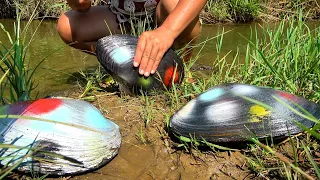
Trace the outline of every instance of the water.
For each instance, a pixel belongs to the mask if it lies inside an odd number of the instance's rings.
[[[33,21],[29,29],[30,31],[30,38],[34,31],[35,33],[28,52],[28,58],[33,66],[46,58],[42,64],[40,69],[36,72],[36,80],[39,84],[37,88],[40,92],[40,96],[45,96],[58,91],[63,91],[77,87],[77,78],[79,78],[78,72],[96,68],[98,64],[96,57],[79,51],[68,46],[61,40],[56,30],[56,20],[52,20],[50,21],[43,21],[40,25],[40,21]],[[231,31],[224,35],[221,53],[222,56],[230,52],[231,57],[238,49],[240,53],[244,54],[245,48],[247,41],[244,37],[249,38],[251,33],[257,27],[260,31],[258,23],[252,23],[248,24],[238,24],[216,25],[206,25],[202,26],[200,37],[198,39],[199,43],[216,36],[218,32],[223,32]],[[200,54],[202,56],[198,61],[199,64],[212,65],[216,55],[216,39],[212,39],[206,43]],[[9,32],[13,35],[13,26],[14,20],[8,19],[0,19],[0,21]],[[0,40],[3,42],[8,42],[6,34],[2,31],[0,31]],[[314,22],[309,25],[315,27],[319,26],[320,22]],[[194,52],[194,55],[198,53],[200,48]],[[274,24],[270,24],[270,26],[274,26]]]
[[[40,69],[36,73],[36,80],[39,84],[37,88],[40,92],[40,96],[45,96],[57,91],[61,91],[69,89],[74,87],[76,83],[73,77],[79,71],[88,68],[96,67],[98,63],[95,57],[79,51],[72,48],[64,44],[60,38],[56,30],[56,21],[43,21],[40,25],[40,21],[33,21],[29,27],[30,33],[30,38],[34,32],[36,32],[30,45],[28,52],[28,60],[30,60],[31,66],[33,66],[38,63],[45,59],[41,65]],[[4,19],[0,20],[0,24],[1,22],[13,36],[13,26],[14,20]],[[5,33],[1,32],[0,35],[0,40],[3,42],[8,42],[7,37]],[[25,25],[25,22],[21,23]]]

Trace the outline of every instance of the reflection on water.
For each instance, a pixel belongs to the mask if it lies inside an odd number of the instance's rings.
[[[72,88],[77,85],[75,78],[72,78],[77,72],[91,68],[95,69],[99,63],[95,57],[74,49],[64,44],[60,38],[56,30],[56,21],[43,21],[40,25],[40,21],[33,21],[29,29],[30,38],[35,31],[32,43],[29,45],[28,57],[32,66],[45,59],[40,68],[36,73],[36,80],[40,83],[37,88],[40,92],[40,96],[45,96],[57,91],[62,91]],[[224,35],[221,53],[222,56],[231,51],[231,55],[237,51],[237,48],[243,54],[244,48],[247,44],[247,40],[244,38],[250,38],[250,36],[257,26],[257,31],[262,31],[258,23],[252,23],[250,24],[239,24],[217,25],[204,25],[201,30],[201,34],[198,40],[199,43],[211,38],[222,32],[229,32]],[[199,64],[212,65],[216,55],[216,39],[212,39],[206,43],[201,52],[201,57],[198,61]],[[1,22],[12,35],[13,33],[13,26],[14,20],[0,19],[0,24]],[[0,41],[8,43],[6,33],[1,32],[0,35]],[[311,28],[318,26],[320,22],[310,23]],[[196,49],[194,56],[198,51]],[[269,24],[272,28],[273,24]]]
[[[213,65],[214,61],[217,56],[217,52],[216,48],[217,38],[212,38],[223,32],[225,32],[223,37],[223,41],[221,50],[220,54],[220,58],[224,56],[229,52],[230,52],[227,59],[230,62],[235,54],[239,51],[240,63],[244,59],[246,48],[250,39],[254,42],[256,32],[258,39],[262,38],[262,31],[263,31],[262,27],[268,27],[272,30],[277,28],[278,23],[250,23],[248,24],[238,24],[216,25],[212,25],[202,26],[201,33],[198,43],[200,43],[206,40],[211,38],[211,40],[206,43],[201,53],[202,57],[198,60],[198,64],[199,63],[207,65]],[[311,30],[320,27],[320,21],[314,21],[312,22],[308,22],[307,24]]]
[[[34,35],[33,40],[30,44],[28,51],[28,60],[30,60],[31,67],[33,67],[38,63],[45,59],[36,73],[36,80],[38,83],[37,91],[38,89],[40,92],[40,96],[45,96],[57,91],[66,90],[73,87],[77,84],[75,81],[71,82],[69,81],[75,73],[81,70],[84,70],[89,67],[96,67],[98,63],[95,57],[79,51],[72,48],[64,44],[64,43],[60,38],[56,30],[56,21],[43,21],[40,25],[40,21],[33,21],[29,29],[30,37],[32,36],[33,32],[37,32]],[[13,36],[13,26],[14,20],[0,19],[0,23],[2,23]],[[5,33],[1,32],[0,35],[0,41],[4,42],[8,42],[8,39]],[[25,22],[21,23],[25,25]]]

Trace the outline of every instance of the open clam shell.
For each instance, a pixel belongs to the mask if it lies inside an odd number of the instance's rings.
[[[1,165],[13,165],[21,160],[21,164],[16,169],[25,172],[34,172],[52,175],[62,175],[83,173],[100,167],[106,164],[116,155],[121,144],[121,136],[117,125],[103,116],[94,106],[87,102],[73,99],[53,98],[46,98],[33,101],[26,101],[0,107],[0,115],[11,115],[0,119],[0,143],[5,144],[10,144],[21,148],[15,148],[1,149],[0,152],[1,161]],[[41,150],[42,151],[35,151],[31,156],[25,155],[33,151],[29,148]],[[59,154],[64,156],[63,158],[50,154],[51,153]],[[12,115],[19,115],[19,117],[12,117]]]
[[[164,89],[164,87],[170,88],[172,85],[172,83],[181,83],[184,76],[184,67],[181,59],[175,53],[172,49],[169,49],[164,55],[159,65],[156,73],[152,75],[147,78],[138,74],[138,68],[133,67],[133,62],[135,54],[138,38],[134,36],[128,35],[112,35],[99,39],[96,46],[96,53],[98,60],[101,64],[119,84],[132,93],[139,93],[140,90],[146,91],[154,89]]]
[[[289,135],[298,133],[302,131],[294,122],[298,122],[309,128],[313,126],[314,123],[296,114],[285,105],[288,105],[301,112],[295,104],[297,104],[306,110],[315,117],[320,118],[320,105],[309,101],[303,98],[283,91],[243,84],[223,84],[212,88],[201,94],[189,102],[171,117],[170,126],[173,132],[187,137],[192,136],[200,139],[203,138],[209,141],[215,142],[246,141],[250,137],[264,138],[271,137],[284,137]],[[256,104],[253,100],[261,102]],[[272,108],[266,108],[265,105]]]

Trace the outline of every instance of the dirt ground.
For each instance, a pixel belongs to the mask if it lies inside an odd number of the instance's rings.
[[[127,96],[116,91],[114,92],[94,92],[90,99],[92,104],[100,110],[106,118],[111,120],[119,125],[122,137],[122,144],[116,157],[103,167],[85,174],[70,177],[46,178],[50,180],[113,180],[132,179],[147,180],[204,180],[215,179],[220,180],[237,179],[286,179],[283,163],[273,156],[264,152],[258,148],[250,148],[246,142],[240,143],[232,143],[229,147],[238,149],[235,151],[226,151],[222,150],[214,151],[207,147],[201,149],[180,147],[181,143],[178,138],[174,137],[166,127],[165,115],[175,113],[173,112],[169,113],[170,109],[166,95],[158,94],[154,96],[148,96],[149,102],[153,102],[148,108],[152,107],[152,116],[146,116],[146,102],[143,96]],[[315,177],[316,175],[314,170],[302,148],[296,148],[294,153],[291,145],[288,139],[277,144],[277,151],[287,158],[293,163],[294,156],[297,155],[297,161],[300,167],[307,173]],[[300,141],[294,141],[294,145],[303,141],[312,149],[313,158],[317,163],[320,158],[320,149],[317,142],[309,139],[311,138],[300,133],[293,138]],[[82,92],[76,92],[71,90],[58,95],[73,98],[79,98]],[[35,178],[14,173],[11,177],[12,179],[27,180]],[[287,173],[291,174],[299,179],[305,179],[298,176],[289,168]],[[146,118],[149,118],[150,123],[146,126]]]
[[[123,96],[118,93],[102,93],[96,95],[92,104],[99,108],[105,116],[119,125],[122,136],[122,144],[118,154],[113,160],[103,167],[93,172],[78,176],[70,177],[70,179],[79,180],[91,179],[98,180],[139,179],[147,180],[155,179],[182,180],[223,179],[251,179],[252,177],[246,165],[246,161],[242,152],[214,152],[210,150],[204,151],[199,151],[193,150],[189,152],[182,148],[176,148],[180,142],[170,137],[165,129],[165,124],[164,115],[167,110],[165,106],[163,106],[163,102],[155,102],[153,106],[156,110],[155,116],[146,128],[144,117],[144,101],[142,97]]]

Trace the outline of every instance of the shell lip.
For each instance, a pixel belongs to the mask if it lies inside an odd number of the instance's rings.
[[[288,134],[281,134],[273,132],[258,134],[257,135],[253,133],[248,130],[247,132],[236,131],[232,132],[228,132],[225,134],[213,134],[212,132],[208,131],[191,131],[187,129],[178,127],[172,127],[171,125],[172,133],[187,137],[192,137],[199,140],[205,140],[209,142],[215,142],[220,143],[220,142],[229,144],[233,142],[250,142],[250,138],[256,138],[260,140],[269,139],[273,139],[275,140],[287,138]],[[291,134],[295,134],[301,132],[296,130]]]
[[[196,120],[192,122],[194,123],[184,122],[174,115],[171,117],[169,126],[172,130],[174,132],[183,136],[188,136],[192,135],[197,138],[203,138],[211,142],[228,142],[243,141],[247,141],[251,138],[263,139],[268,138],[279,139],[287,137],[291,134],[296,134],[302,131],[300,127],[292,121],[288,120],[279,123],[276,119],[270,120],[278,124],[288,123],[286,127],[278,127],[277,124],[270,124],[271,126],[266,127],[262,127],[262,125],[269,122],[260,123],[262,122],[249,122],[239,121],[240,124],[235,124],[215,123],[204,125],[195,124]],[[309,128],[310,128],[315,124],[307,119],[303,119],[298,122]],[[243,127],[241,128],[241,124]]]
[[[113,156],[114,157],[107,159],[109,158],[104,158],[104,160],[102,160],[102,162],[94,167],[89,168],[83,167],[79,165],[77,166],[75,165],[74,167],[80,167],[84,170],[80,171],[74,172],[66,172],[62,170],[58,170],[47,172],[42,171],[38,171],[37,174],[42,175],[46,175],[46,177],[57,178],[63,176],[70,176],[70,175],[74,176],[83,175],[89,172],[92,172],[100,169],[101,168],[102,168],[110,162],[115,158],[117,157],[118,153],[117,154]],[[24,170],[21,171],[28,174],[30,174],[33,172],[28,169]],[[34,165],[29,165],[32,166]],[[19,167],[18,170],[19,172]]]

